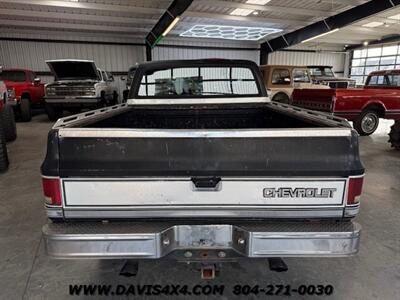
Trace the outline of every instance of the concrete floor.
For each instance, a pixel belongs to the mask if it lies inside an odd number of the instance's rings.
[[[11,163],[9,172],[0,177],[0,299],[79,299],[68,295],[69,284],[187,284],[191,286],[201,283],[199,273],[185,265],[167,261],[150,262],[142,263],[137,278],[127,278],[117,275],[122,264],[118,261],[62,261],[50,260],[45,254],[41,234],[41,227],[46,221],[43,205],[39,167],[45,155],[47,132],[52,125],[44,115],[37,115],[31,123],[18,123],[18,140],[8,145]],[[319,259],[286,259],[289,269],[288,273],[274,273],[268,270],[266,262],[260,261],[245,261],[239,265],[225,264],[221,274],[212,284],[225,284],[228,291],[236,284],[264,285],[271,284],[289,284],[296,286],[303,284],[330,284],[334,286],[334,293],[328,299],[400,299],[400,153],[389,148],[387,134],[392,121],[383,121],[377,133],[370,137],[361,137],[361,153],[367,172],[361,212],[357,220],[363,227],[360,254],[351,258]],[[252,297],[234,297],[230,292],[226,292],[224,297],[214,297],[213,299],[262,299],[266,296]],[[185,296],[169,298],[188,299]],[[195,297],[199,299],[212,299],[203,297]],[[301,299],[296,295],[291,299]],[[90,297],[90,299],[102,299],[97,297]]]

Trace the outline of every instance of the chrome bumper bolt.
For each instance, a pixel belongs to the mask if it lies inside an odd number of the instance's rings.
[[[169,238],[165,238],[163,241],[163,245],[165,246],[169,246],[170,245],[170,241]]]
[[[225,258],[226,257],[226,253],[224,251],[220,251],[219,253],[218,251],[218,257],[221,258]]]
[[[239,238],[237,242],[239,245],[244,245],[245,243],[245,239],[241,238]]]

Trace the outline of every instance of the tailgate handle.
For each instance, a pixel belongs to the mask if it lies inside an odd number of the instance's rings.
[[[199,190],[216,191],[220,190],[221,182],[221,178],[217,177],[192,177],[191,180],[193,182],[194,188],[195,190]]]

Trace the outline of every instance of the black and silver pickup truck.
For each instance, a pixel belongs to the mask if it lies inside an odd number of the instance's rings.
[[[248,60],[201,60],[149,62],[139,65],[135,74],[127,103],[59,119],[49,133],[47,154],[41,169],[47,214],[50,220],[43,228],[46,248],[49,255],[58,258],[85,258],[158,259],[164,257],[189,262],[222,262],[241,258],[306,257],[348,256],[356,253],[359,246],[360,226],[352,220],[359,211],[359,198],[362,188],[364,169],[359,157],[358,136],[345,119],[269,101],[257,65]]]

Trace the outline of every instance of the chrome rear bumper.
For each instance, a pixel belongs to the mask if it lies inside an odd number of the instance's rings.
[[[229,254],[223,258],[248,257],[252,258],[273,257],[310,257],[349,256],[355,254],[358,250],[361,227],[356,223],[348,221],[344,222],[260,222],[227,224],[179,225],[172,223],[157,223],[151,222],[133,223],[129,222],[103,223],[96,222],[76,223],[49,223],[43,227],[43,231],[47,253],[51,256],[57,258],[116,258],[155,259],[170,255],[185,260],[182,251],[190,251],[195,254],[190,260],[196,259],[196,253],[218,253],[222,251]]]

